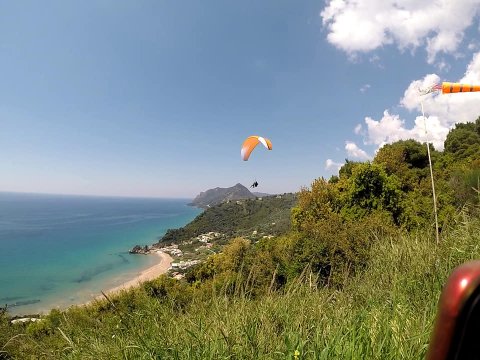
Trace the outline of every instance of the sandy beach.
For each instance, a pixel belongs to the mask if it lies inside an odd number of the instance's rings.
[[[159,257],[159,263],[139,273],[135,278],[128,281],[118,286],[109,289],[104,291],[107,295],[111,294],[137,286],[143,282],[154,279],[159,276],[167,272],[170,267],[173,260],[170,255],[158,249],[155,253],[150,254],[150,255]],[[103,295],[101,295],[97,298],[103,298]]]
[[[167,272],[170,267],[173,260],[170,255],[159,250],[144,256],[151,256],[157,258],[156,264],[138,273],[132,277],[131,275],[129,280],[124,281],[118,285],[108,288],[102,290],[94,291],[88,288],[79,291],[75,293],[70,293],[69,297],[60,298],[56,297],[55,301],[44,303],[43,305],[35,304],[19,307],[18,310],[11,313],[15,315],[32,314],[45,314],[54,309],[66,309],[72,306],[81,306],[90,304],[95,301],[106,299],[101,293],[101,291],[108,295],[138,286],[145,281],[151,280]]]
[[[26,305],[18,308],[18,311],[11,312],[12,315],[21,316],[25,314],[47,314],[53,309],[64,310],[72,306],[79,306],[88,305],[95,301],[106,299],[101,293],[101,291],[108,295],[114,294],[123,290],[138,286],[145,281],[152,280],[167,272],[173,260],[170,255],[159,250],[145,256],[153,256],[158,259],[155,265],[148,268],[140,272],[135,276],[129,280],[125,281],[119,285],[101,290],[95,291],[88,289],[81,290],[75,293],[70,293],[68,297],[59,298],[58,295],[54,301],[41,305],[37,304]]]

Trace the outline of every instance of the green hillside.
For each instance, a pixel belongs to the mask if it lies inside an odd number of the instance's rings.
[[[426,146],[413,140],[404,140],[382,147],[371,162],[346,162],[335,177],[315,179],[310,188],[301,189],[298,194],[228,203],[207,210],[184,228],[168,231],[161,243],[180,242],[210,231],[223,232],[229,243],[186,271],[185,278],[178,280],[165,275],[136,288],[83,307],[74,307],[65,311],[53,311],[39,321],[22,324],[12,324],[7,314],[0,312],[0,358],[11,359],[368,359],[425,359],[442,287],[455,267],[469,260],[480,258],[480,118],[473,123],[461,124],[448,133],[444,151],[431,150],[437,196],[439,241],[437,243],[428,156]]]
[[[201,234],[213,231],[224,234],[229,238],[236,236],[252,236],[253,231],[257,231],[257,237],[269,235],[276,235],[287,232],[290,228],[290,224],[291,210],[296,203],[297,196],[294,194],[284,194],[254,199],[249,199],[226,202],[209,208],[196,217],[192,222],[181,228],[177,229],[169,229],[159,242],[162,243],[176,243],[188,240]]]
[[[420,234],[386,238],[370,249],[370,262],[363,272],[351,277],[346,277],[340,288],[318,287],[315,283],[315,274],[307,271],[282,290],[269,292],[269,283],[263,295],[252,296],[249,274],[238,276],[235,285],[225,285],[217,289],[211,281],[196,286],[166,278],[146,283],[140,288],[111,299],[100,301],[86,308],[74,308],[62,313],[55,310],[41,322],[27,325],[10,325],[6,316],[0,316],[0,354],[5,359],[229,359],[294,359],[295,350],[301,359],[424,359],[429,340],[440,292],[446,279],[454,267],[467,260],[480,257],[480,220],[464,217],[458,219],[461,225],[444,237],[440,246],[436,246],[433,238]]]

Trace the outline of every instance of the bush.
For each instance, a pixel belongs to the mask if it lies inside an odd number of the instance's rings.
[[[142,287],[147,295],[157,300],[161,303],[169,303],[175,310],[182,311],[190,305],[194,297],[192,287],[187,282],[174,279],[163,275],[156,279],[143,283]]]

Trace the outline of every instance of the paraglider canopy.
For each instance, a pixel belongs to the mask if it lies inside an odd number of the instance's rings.
[[[241,150],[241,156],[244,161],[248,160],[251,153],[258,144],[261,143],[269,150],[272,150],[272,144],[270,140],[266,138],[259,136],[249,136],[243,143]]]

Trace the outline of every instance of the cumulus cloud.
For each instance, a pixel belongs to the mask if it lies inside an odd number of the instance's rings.
[[[343,163],[339,163],[334,161],[331,159],[327,159],[325,165],[325,169],[328,170],[335,170],[337,173],[339,170],[343,165]]]
[[[365,151],[358,147],[355,143],[350,141],[346,141],[345,150],[346,150],[349,157],[355,158],[363,160],[367,160],[371,158]]]
[[[415,139],[422,142],[428,141],[434,145],[436,149],[443,149],[443,143],[448,133],[449,128],[444,126],[436,116],[426,116],[424,121],[423,116],[416,116],[413,128],[406,128],[404,120],[400,119],[399,115],[392,115],[386,110],[380,120],[375,120],[369,117],[365,117],[366,129],[366,143],[377,145],[377,149],[381,147],[385,144],[408,139]]]
[[[443,125],[450,128],[456,123],[462,123],[475,120],[480,114],[480,103],[478,93],[444,94],[434,94],[423,96],[418,95],[419,89],[425,89],[435,83],[440,83],[440,78],[434,74],[430,74],[419,80],[413,81],[406,90],[400,102],[400,104],[410,111],[421,111],[421,102],[423,102],[425,113],[438,117]],[[463,77],[458,80],[458,82],[467,83],[480,83],[480,52],[475,54],[469,64]]]
[[[332,44],[352,56],[359,52],[368,52],[386,45],[394,44],[400,49],[415,49],[423,45],[426,49],[429,63],[433,63],[437,54],[442,53],[455,54],[463,40],[465,29],[471,25],[480,11],[480,0],[453,0],[449,1],[419,0],[330,0],[321,13],[323,24],[328,30],[327,40]]]
[[[365,118],[365,126],[362,132],[366,144],[376,145],[377,149],[385,144],[405,139],[415,139],[422,142],[428,141],[434,144],[436,149],[442,150],[446,136],[456,123],[462,123],[474,121],[480,114],[480,103],[478,93],[442,94],[419,95],[419,90],[426,89],[441,81],[437,74],[428,74],[422,79],[413,81],[408,87],[400,101],[400,105],[409,111],[418,113],[412,126],[408,127],[405,121],[399,115],[391,114],[387,109],[380,120],[376,120],[370,117]],[[480,83],[480,53],[476,53],[473,57],[463,77],[457,81],[465,83]],[[426,119],[423,119],[421,106],[422,100]]]

